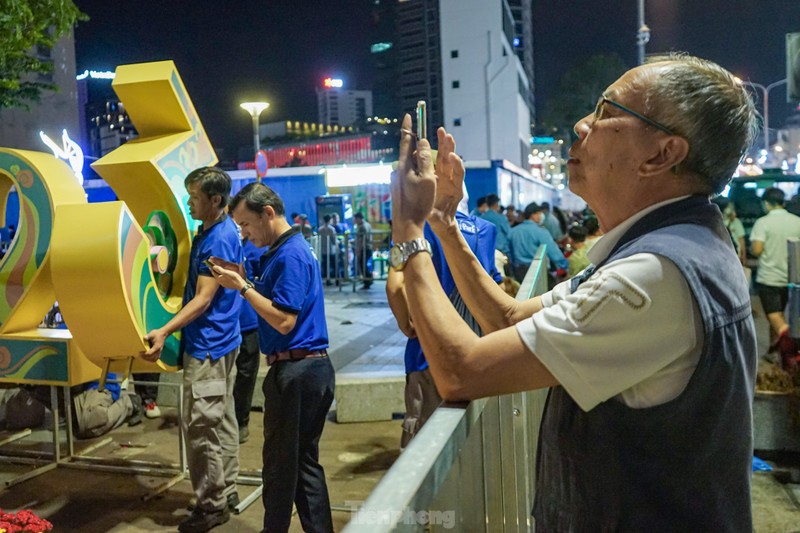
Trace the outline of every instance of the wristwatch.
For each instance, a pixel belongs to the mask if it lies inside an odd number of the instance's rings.
[[[397,243],[390,249],[390,266],[400,272],[405,266],[410,257],[415,254],[421,252],[426,252],[432,255],[432,251],[430,243],[425,238],[418,238],[410,241]]]
[[[249,290],[255,287],[254,286],[254,285],[248,281],[246,281],[244,287],[240,289],[240,295],[242,298],[246,298],[245,293]]]

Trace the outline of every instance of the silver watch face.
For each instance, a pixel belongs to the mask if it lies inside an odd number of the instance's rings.
[[[404,255],[400,248],[396,245],[390,249],[390,266],[396,268],[404,264]]]

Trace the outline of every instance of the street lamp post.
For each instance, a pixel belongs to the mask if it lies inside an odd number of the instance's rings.
[[[645,24],[644,17],[644,0],[638,0],[638,30],[637,34],[638,56],[638,64],[640,65],[644,64],[645,54],[645,45],[650,41],[650,28]]]
[[[249,113],[252,118],[254,145],[254,157],[260,148],[259,129],[259,117],[261,112],[268,108],[270,104],[266,102],[245,102],[240,104],[240,107]]]
[[[758,83],[748,81],[740,80],[742,84],[758,89],[762,92],[763,100],[763,125],[764,149],[766,154],[769,155],[769,91],[776,87],[787,83],[786,78],[765,86]]]

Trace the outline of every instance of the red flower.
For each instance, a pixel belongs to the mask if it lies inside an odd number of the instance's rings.
[[[49,521],[42,519],[37,516],[30,510],[22,510],[17,513],[4,513],[0,508],[0,530],[5,530],[6,533],[43,533],[51,531],[53,526]]]

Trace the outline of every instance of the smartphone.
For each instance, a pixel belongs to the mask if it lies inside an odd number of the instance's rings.
[[[417,128],[417,139],[427,139],[427,122],[426,103],[423,99],[417,102],[416,112]]]
[[[207,259],[202,262],[213,272],[213,263],[208,259]]]

